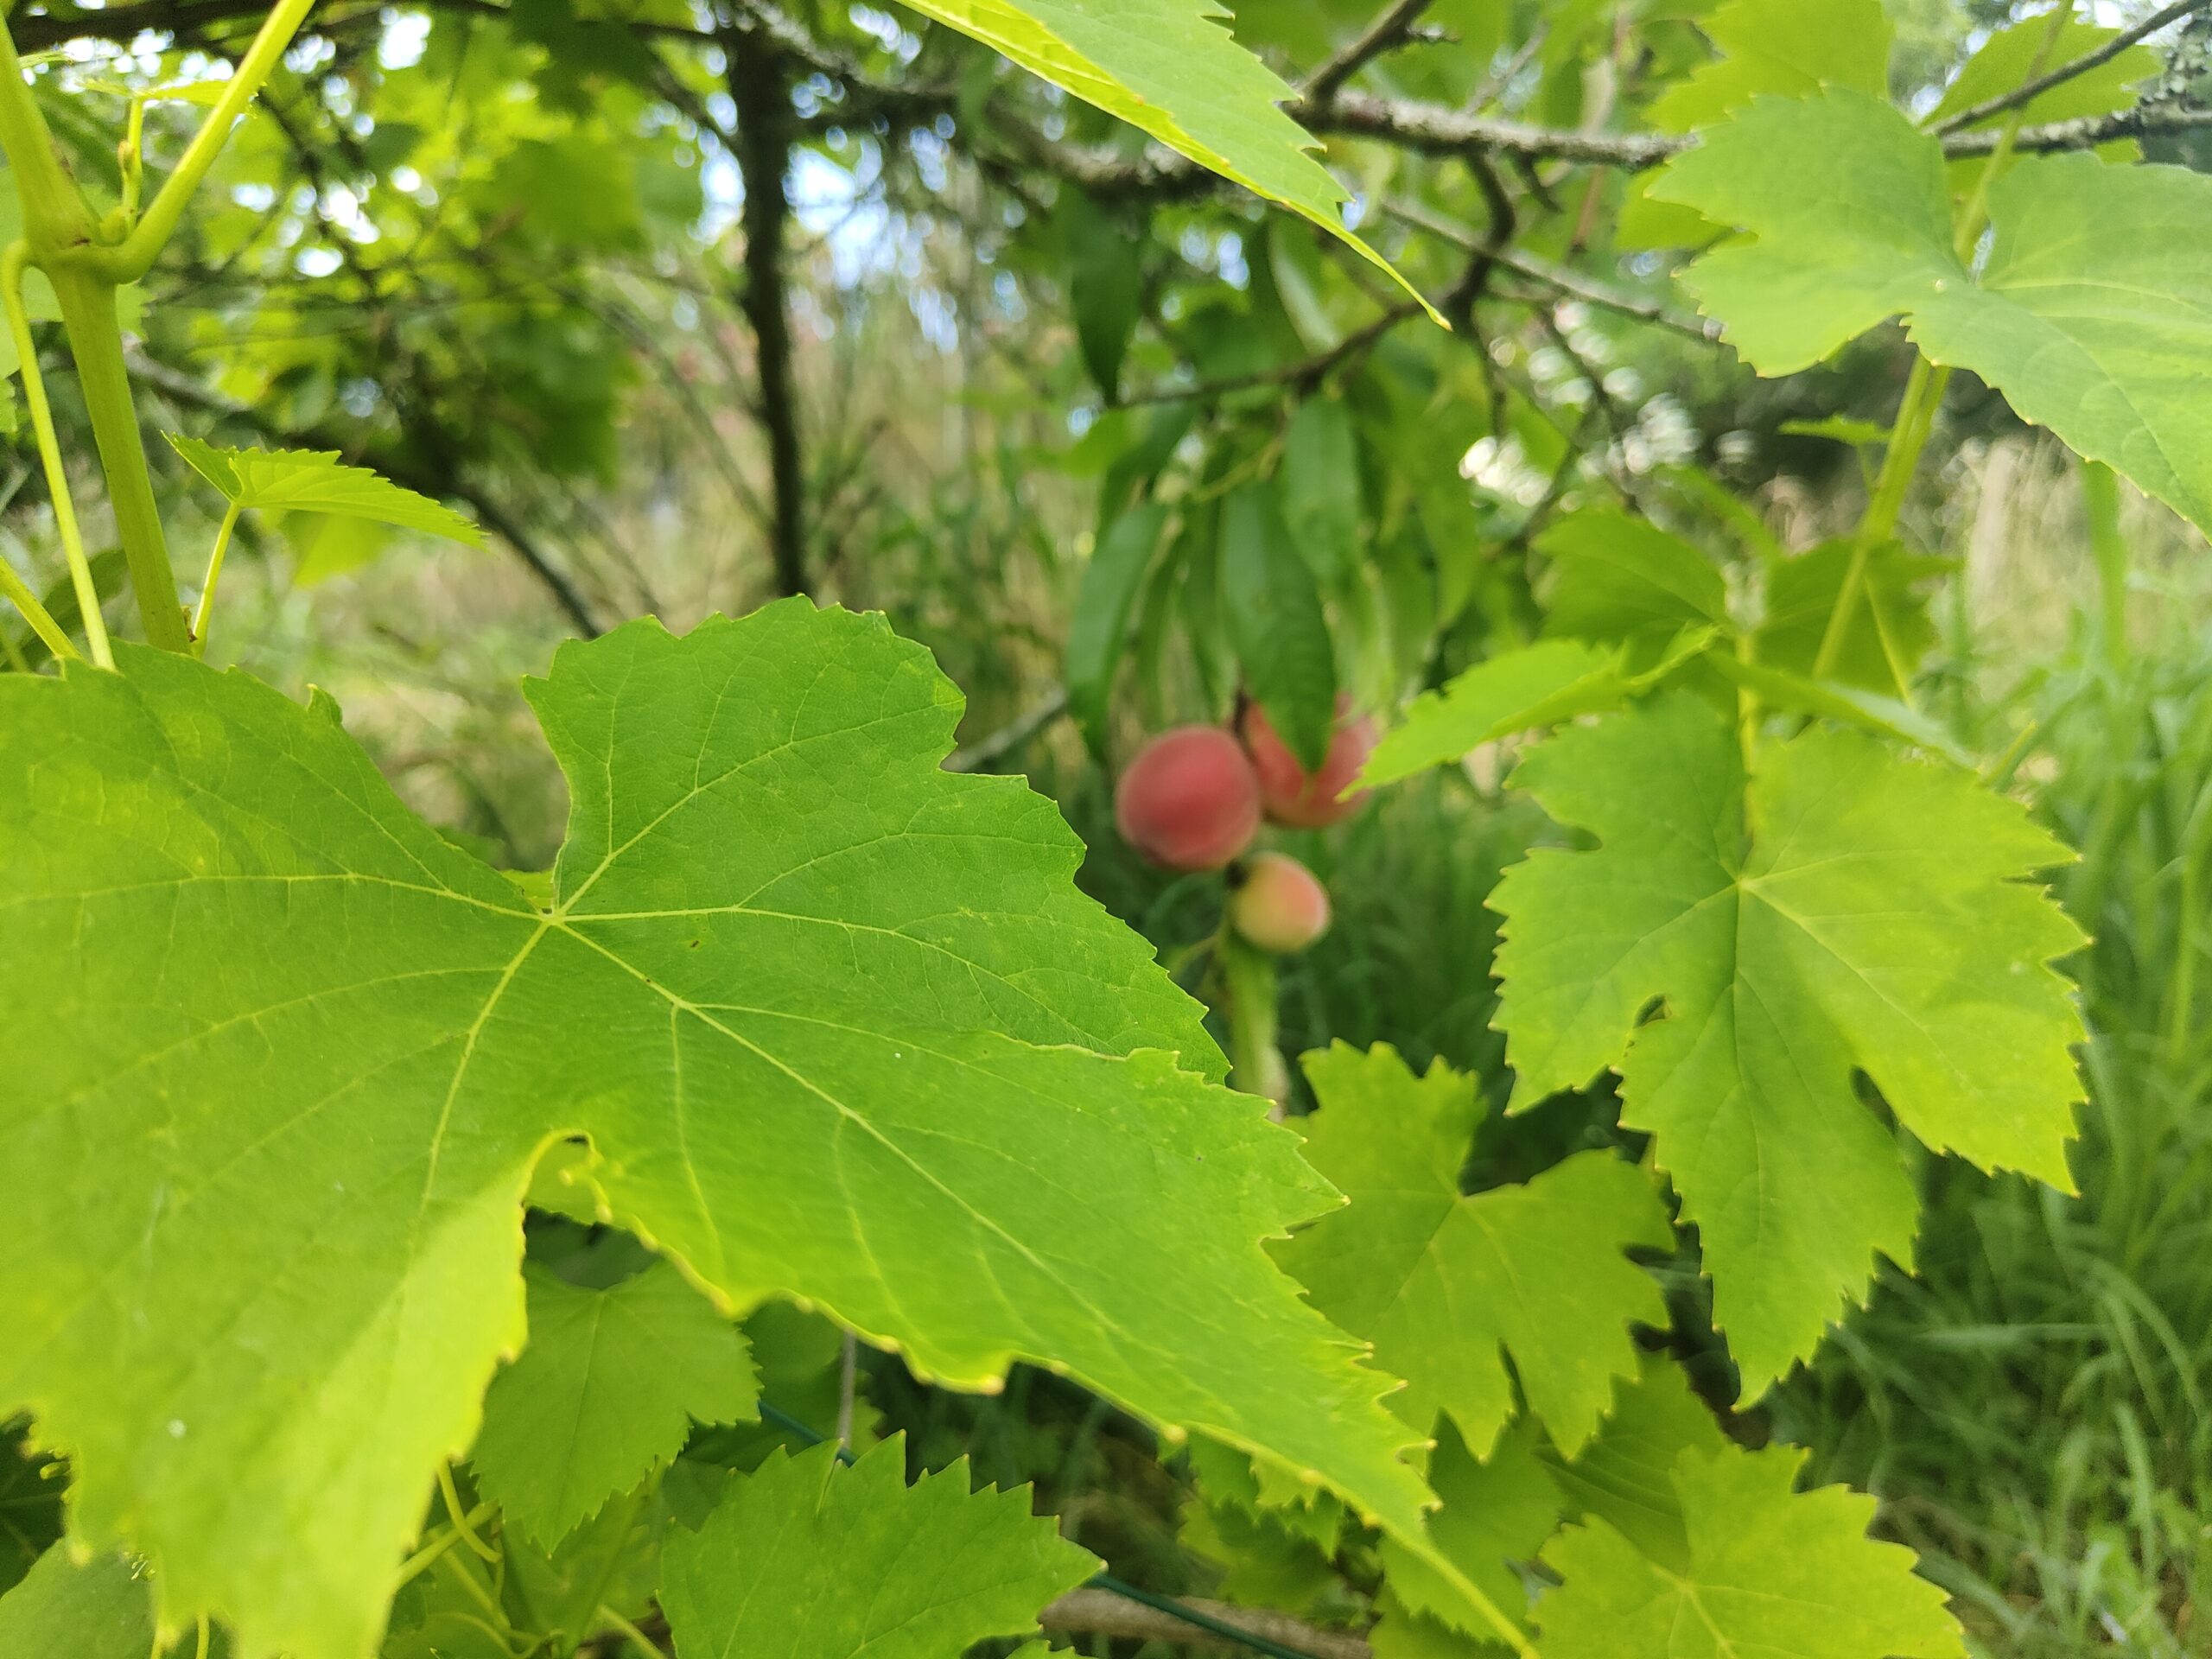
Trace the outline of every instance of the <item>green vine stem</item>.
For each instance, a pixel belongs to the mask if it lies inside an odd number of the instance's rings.
[[[63,170],[3,19],[0,19],[0,143],[17,176],[24,212],[27,248],[11,258],[47,273],[59,299],[146,637],[155,645],[178,652],[190,651],[195,631],[187,628],[125,366],[115,290],[144,275],[177,226],[191,196],[213,164],[238,117],[275,70],[312,7],[313,0],[282,0],[265,20],[217,102],[143,215],[116,241],[121,220],[102,232],[84,197]],[[94,661],[112,662],[87,576],[79,586]],[[62,472],[48,415],[39,434],[59,518],[65,510],[59,482]],[[24,348],[27,388],[35,365]]]
[[[213,597],[229,545],[243,511],[240,502],[232,501],[222,520],[214,541],[191,627],[192,647],[195,655],[204,652],[212,613]]]
[[[10,335],[18,355],[26,397],[54,510],[57,532],[62,543],[93,662],[101,667],[113,667],[113,657],[97,588],[85,550],[62,456],[30,331],[22,283],[29,251],[27,244],[18,239],[0,256],[0,303],[3,303]],[[39,619],[27,611],[35,626]]]
[[[0,592],[25,616],[33,630],[58,659],[81,659],[81,656],[60,624],[24,582],[4,556],[0,556]],[[10,634],[0,642],[5,645],[12,668],[28,672],[28,666]]]
[[[1230,1030],[1231,1088],[1274,1100],[1282,1065],[1278,1047],[1279,977],[1274,958],[1243,940],[1224,923],[1220,938],[1217,958],[1224,988],[1224,1014]]]

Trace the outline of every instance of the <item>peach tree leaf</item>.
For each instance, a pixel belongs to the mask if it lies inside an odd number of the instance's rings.
[[[525,1268],[529,1343],[519,1357],[495,1377],[486,1396],[484,1428],[469,1456],[480,1493],[499,1504],[504,1521],[548,1548],[681,1451],[691,1421],[718,1423],[754,1417],[759,1389],[745,1338],[664,1262],[605,1289],[576,1285],[539,1266]]]
[[[778,1296],[808,1300],[950,1386],[990,1389],[1017,1357],[1051,1365],[1160,1423],[1200,1429],[1336,1486],[1363,1513],[1417,1538],[1423,1491],[1373,1374],[1262,1249],[1332,1201],[1287,1133],[1216,1084],[1223,1059],[1146,944],[1074,887],[1080,842],[1020,781],[944,772],[961,700],[923,652],[871,619],[787,602],[677,639],[650,621],[564,648],[529,693],[569,782],[571,823],[543,906],[405,810],[320,696],[304,709],[246,677],[142,649],[121,652],[121,671],[0,677],[0,997],[12,1013],[0,1033],[0,1280],[10,1287],[0,1413],[31,1412],[40,1442],[70,1457],[76,1537],[148,1556],[166,1623],[218,1613],[251,1659],[359,1659],[371,1649],[438,1461],[468,1450],[496,1360],[524,1342],[520,1203],[546,1147],[586,1137],[596,1203],[738,1315]]]
[[[1610,720],[1563,732],[1529,753],[1514,777],[1555,820],[1595,836],[1596,851],[1540,850],[1505,873],[1492,903],[1504,919],[1497,963],[1516,1107],[1619,1071],[1624,1126],[1649,1133],[1700,1235],[1721,1325],[1753,1397],[1816,1343],[1842,1300],[1863,1296],[1877,1249],[1909,1265],[1917,1205],[1892,1134],[1856,1095],[1854,1076],[1869,1077],[1903,1124],[1929,1147],[2071,1187],[2063,1151],[2080,1087],[2069,1047],[2083,1034],[2068,986],[2047,964],[2079,946],[2082,935],[2029,877],[2069,855],[2020,809],[1955,768],[1897,759],[1874,740],[1816,728],[1764,747],[1749,779],[1733,723],[1696,697],[1676,693]]]
[[[1059,1536],[1052,1521],[1032,1515],[1027,1489],[970,1492],[966,1459],[906,1484],[904,1441],[897,1437],[871,1448],[849,1467],[840,1466],[832,1443],[791,1456],[774,1454],[753,1474],[735,1478],[696,1532],[674,1532],[664,1546],[661,1600],[680,1655],[777,1655],[781,1659],[943,1659],[990,1637],[1031,1633],[1043,1606],[1096,1571],[1096,1559]]]

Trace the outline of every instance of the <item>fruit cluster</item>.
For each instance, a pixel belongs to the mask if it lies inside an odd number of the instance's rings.
[[[1320,828],[1339,822],[1357,809],[1363,792],[1345,793],[1364,766],[1378,734],[1371,717],[1349,715],[1342,703],[1330,747],[1320,766],[1309,772],[1284,742],[1257,703],[1246,702],[1232,728],[1194,725],[1174,728],[1154,738],[1136,754],[1120,777],[1116,796],[1116,822],[1122,836],[1151,863],[1181,872],[1226,869],[1230,887],[1229,919],[1239,936],[1266,951],[1289,952],[1305,949],[1326,931],[1331,918],[1328,895],[1317,878],[1300,861],[1275,851],[1247,855],[1263,820],[1294,828]]]

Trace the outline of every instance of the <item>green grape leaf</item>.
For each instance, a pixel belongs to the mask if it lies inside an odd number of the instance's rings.
[[[1872,739],[1818,728],[1763,747],[1749,783],[1733,722],[1698,698],[1676,693],[1613,719],[1563,732],[1525,757],[1514,777],[1557,821],[1595,835],[1597,851],[1540,850],[1504,874],[1491,903],[1504,919],[1497,963],[1516,1107],[1619,1070],[1624,1126],[1649,1133],[1700,1235],[1718,1324],[1727,1332],[1750,1398],[1815,1345],[1841,1300],[1863,1297],[1876,1250],[1909,1265],[1917,1206],[1895,1138],[1856,1095],[1854,1076],[1869,1077],[1901,1122],[1929,1147],[2071,1187],[2063,1152],[2080,1088],[2069,1049],[2083,1033],[2066,983],[2046,964],[2080,946],[2081,933],[2027,877],[2069,856],[2019,808],[1955,769],[1896,758]]]
[[[2212,355],[2212,265],[2198,255],[2212,239],[2212,179],[2175,165],[2113,168],[2081,154],[2019,158],[1988,189],[1992,238],[1986,260],[1971,274],[1953,250],[1950,202],[1941,145],[1885,101],[1840,89],[1806,101],[1761,99],[1671,162],[1651,191],[1750,233],[1695,260],[1681,278],[1753,367],[1770,376],[1802,369],[1884,320],[1898,315],[1930,361],[1968,369],[1999,391],[2023,420],[2048,428],[2082,456],[2113,466],[2199,525],[2212,529],[2212,416],[2201,392]],[[1834,188],[1806,192],[1808,176],[1833,180]]]
[[[1084,574],[1077,603],[1071,615],[1066,650],[1065,675],[1069,707],[1094,749],[1102,749],[1116,671],[1122,659],[1132,609],[1157,552],[1167,515],[1165,505],[1147,501],[1118,516],[1103,534]]]
[[[1853,604],[1827,677],[1892,697],[1901,696],[1936,639],[1936,627],[1929,615],[1925,583],[1954,568],[1953,561],[1911,553],[1895,542],[1883,542],[1866,550]],[[1853,543],[1840,538],[1767,564],[1764,612],[1751,642],[1754,661],[1802,675],[1812,673],[1853,561]]]
[[[541,1149],[586,1136],[599,1209],[663,1251],[734,1315],[781,1295],[811,1302],[948,1385],[990,1389],[1017,1356],[1050,1365],[1161,1423],[1204,1430],[1334,1484],[1366,1516],[1417,1536],[1423,1491],[1375,1375],[1267,1257],[1261,1243],[1331,1203],[1288,1133],[1215,1084],[1224,1061],[1145,944],[1074,888],[1081,842],[1020,781],[944,772],[961,700],[922,651],[871,619],[788,601],[676,638],[649,620],[563,649],[529,694],[569,783],[570,826],[545,908],[407,811],[321,696],[303,709],[249,677],[145,649],[118,648],[121,671],[0,676],[1,1006],[1,1274],[13,1287],[0,1410],[34,1413],[40,1442],[71,1457],[74,1535],[149,1556],[167,1621],[218,1612],[252,1658],[355,1659],[368,1650],[439,1459],[467,1452],[496,1359],[523,1342],[520,1206]]]
[[[1699,25],[1720,54],[1668,87],[1649,106],[1645,118],[1658,131],[1685,134],[1718,121],[1763,93],[1805,97],[1828,85],[1846,86],[1878,97],[1886,93],[1893,29],[1882,0],[1726,0]],[[1657,200],[1649,194],[1649,175],[1638,175],[1627,184],[1615,238],[1624,250],[1694,245],[1709,239],[1713,229],[1702,215],[1678,203]]]
[[[1673,1471],[1684,1451],[1715,1453],[1731,1444],[1710,1409],[1697,1397],[1681,1368],[1660,1356],[1645,1355],[1635,1380],[1617,1382],[1611,1410],[1594,1439],[1571,1459],[1549,1446],[1537,1452],[1573,1518],[1600,1519],[1643,1555],[1669,1571],[1681,1573],[1689,1569],[1688,1541]]]
[[[753,1475],[735,1478],[697,1531],[672,1533],[664,1546],[661,1600],[680,1655],[779,1656],[785,1659],[944,1659],[988,1637],[1032,1633],[1040,1608],[1096,1571],[1095,1557],[1061,1538],[1051,1520],[1032,1516],[1027,1489],[971,1492],[966,1459],[906,1484],[904,1439],[894,1436],[841,1468],[834,1443],[770,1459]]]
[[[479,546],[483,534],[478,526],[440,503],[391,482],[371,469],[343,464],[335,452],[219,448],[188,436],[167,435],[171,445],[193,468],[240,509],[290,511],[345,516],[411,530]]]
[[[1967,1648],[1939,1587],[1915,1575],[1910,1549],[1866,1537],[1877,1501],[1836,1486],[1799,1493],[1792,1486],[1806,1453],[1778,1446],[1762,1451],[1683,1452],[1671,1471],[1688,1536],[1687,1564],[1675,1570],[1649,1559],[1601,1519],[1568,1529],[1546,1550],[1545,1559],[1564,1579],[1536,1610],[1545,1659],[1678,1659],[1686,1653],[1772,1655],[1772,1659],[1862,1659],[1872,1653],[1907,1659],[1962,1659]]]
[[[1478,1458],[1448,1426],[1439,1438],[1428,1467],[1429,1483],[1441,1502],[1427,1522],[1431,1540],[1501,1607],[1524,1614],[1529,1602],[1519,1563],[1533,1560],[1560,1521],[1564,1505],[1560,1488],[1540,1455],[1543,1430],[1535,1420],[1523,1415],[1508,1427],[1484,1456]],[[1466,1637],[1486,1638],[1491,1632],[1454,1588],[1392,1539],[1380,1547],[1389,1586],[1405,1611],[1434,1620]]]
[[[143,1659],[154,1650],[152,1604],[147,1584],[120,1555],[99,1555],[80,1566],[72,1560],[67,1547],[58,1545],[46,1551],[21,1581],[0,1597],[0,1655],[10,1659]]]
[[[1628,1246],[1669,1248],[1672,1230],[1648,1173],[1603,1149],[1575,1154],[1526,1184],[1462,1196],[1459,1179],[1484,1107],[1471,1079],[1438,1061],[1419,1077],[1388,1045],[1363,1052],[1340,1042],[1303,1060],[1320,1109],[1305,1120],[1307,1160],[1350,1200],[1275,1247],[1275,1258],[1306,1286],[1314,1305],[1342,1327],[1374,1343],[1378,1363],[1408,1383],[1389,1403],[1424,1434],[1443,1412],[1469,1444],[1488,1446],[1514,1410],[1514,1382],[1561,1446],[1580,1446],[1604,1413],[1613,1377],[1634,1369],[1630,1323],[1665,1324],[1664,1306],[1655,1281],[1622,1254]]]
[[[912,10],[988,45],[1020,67],[1147,133],[1198,164],[1297,213],[1349,245],[1421,296],[1382,257],[1347,227],[1341,211],[1347,193],[1309,153],[1314,141],[1278,106],[1292,90],[1221,26],[1230,14],[1214,0],[906,0]]]
[[[2046,11],[1995,29],[1949,86],[1929,117],[1937,124],[1995,96],[2012,91],[2038,74],[2102,48],[2121,31],[2067,14],[2054,37],[2052,18]],[[2135,86],[2159,73],[2160,57],[2152,48],[2139,41],[2097,65],[2039,93],[2018,108],[2021,121],[2037,124],[2107,113],[2126,108],[2135,101]],[[1967,130],[1998,127],[2014,118],[2010,109],[1982,117]],[[2108,149],[2131,157],[2139,149],[2131,140]],[[1958,165],[1976,169],[1985,163],[1976,159]]]
[[[1247,686],[1287,745],[1309,769],[1319,769],[1328,752],[1335,726],[1338,681],[1333,645],[1313,572],[1291,540],[1274,489],[1268,484],[1251,484],[1233,492],[1222,505],[1220,531],[1223,591],[1237,658]]]
[[[617,1495],[629,1491],[680,1451],[693,1420],[714,1424],[754,1416],[758,1388],[743,1337],[670,1265],[658,1262],[639,1274],[604,1289],[573,1285],[540,1267],[525,1269],[529,1343],[519,1357],[495,1377],[485,1397],[484,1427],[470,1455],[480,1492],[499,1504],[505,1521],[540,1546],[550,1548]]]
[[[1587,715],[1611,711],[1706,652],[1714,636],[1712,628],[1687,629],[1665,645],[1656,661],[1637,672],[1628,667],[1623,649],[1605,650],[1571,638],[1544,640],[1478,663],[1440,689],[1418,696],[1400,724],[1384,734],[1363,768],[1360,786],[1374,788],[1440,765],[1455,763],[1484,743]]]
[[[1807,714],[1834,721],[1924,749],[1964,767],[1974,765],[1971,753],[1955,741],[1940,722],[1899,699],[1839,681],[1815,679],[1812,676],[1714,652],[1707,660],[1712,671],[1728,682],[1750,690],[1771,711]]]
[[[1550,563],[1550,588],[1544,614],[1547,632],[1600,644],[1634,643],[1662,648],[1686,629],[1728,626],[1726,584],[1719,568],[1700,550],[1647,521],[1613,509],[1592,508],[1562,518],[1538,537],[1536,547]]]

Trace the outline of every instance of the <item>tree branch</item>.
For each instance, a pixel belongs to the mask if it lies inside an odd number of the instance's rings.
[[[2164,26],[2206,6],[2211,0],[2175,0],[2131,28],[2121,31],[2101,46],[2027,80],[2018,87],[1976,103],[1944,119],[1932,130],[1940,136],[1947,136],[1974,126],[1987,118],[2027,103],[2050,89],[2107,62]]]
[[[1370,61],[1408,39],[1414,24],[1433,0],[1396,0],[1360,35],[1316,71],[1307,80],[1303,90],[1305,100],[1314,105],[1327,104],[1350,79]]]
[[[769,540],[779,593],[788,595],[806,592],[806,488],[798,422],[798,397],[784,266],[784,244],[791,212],[786,181],[791,158],[791,94],[785,55],[777,42],[758,29],[734,29],[725,34],[728,88],[738,111],[736,156],[743,187],[744,285],[738,304],[754,333],[760,413],[768,444],[772,504]]]
[[[2212,111],[2141,104],[2123,111],[2024,126],[2018,130],[2012,147],[2015,151],[2041,153],[2094,147],[2116,139],[2187,132],[2212,127]],[[1986,156],[1994,151],[2003,134],[1998,129],[1951,135],[1943,141],[1946,155],[1954,157]]]
[[[1071,1592],[1044,1608],[1039,1621],[1045,1629],[1175,1643],[1181,1645],[1236,1652],[1249,1650],[1232,1636],[1214,1634],[1170,1612],[1125,1599],[1106,1589],[1087,1587]],[[1284,1614],[1245,1609],[1214,1601],[1187,1598],[1180,1604],[1214,1623],[1321,1659],[1373,1659],[1371,1645],[1363,1637],[1319,1628]]]

